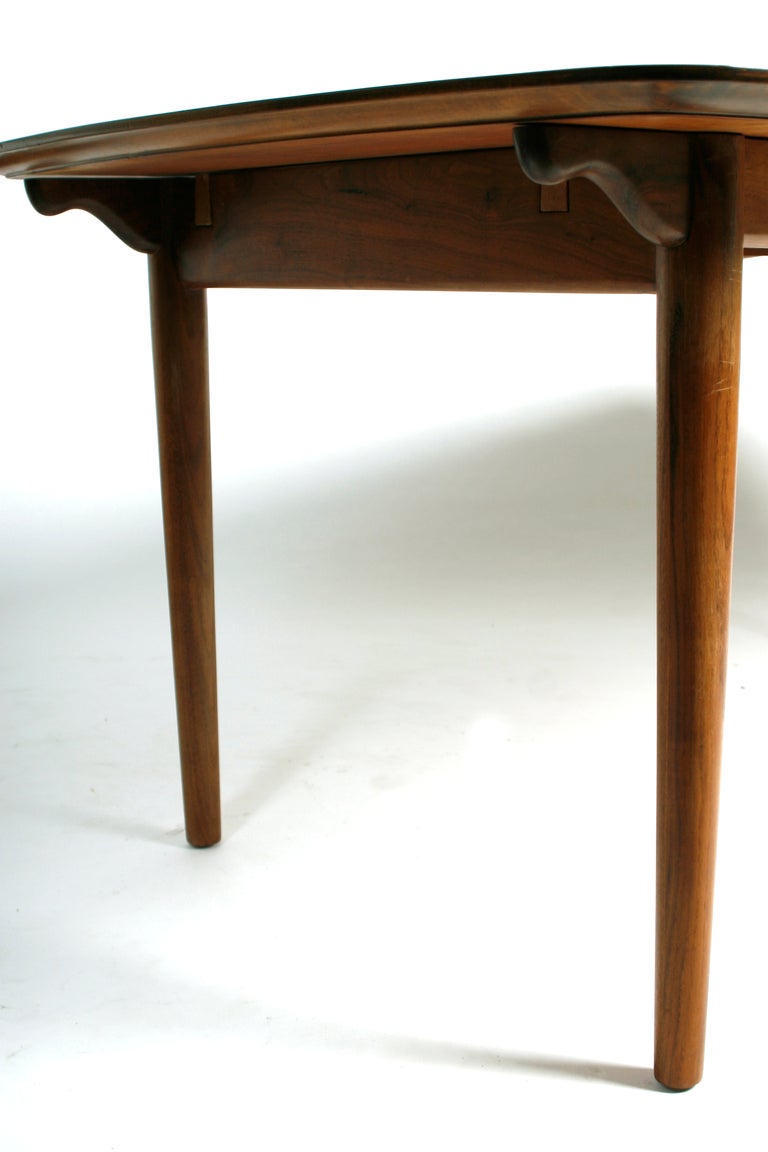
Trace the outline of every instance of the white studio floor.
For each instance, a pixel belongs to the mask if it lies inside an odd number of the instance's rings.
[[[182,833],[159,506],[123,500],[117,519],[103,506],[13,499],[2,603],[2,893],[0,907],[0,1147],[12,1152],[76,1145],[80,1151],[228,1148],[368,1150],[670,1149],[708,1139],[707,1147],[756,1148],[765,1130],[766,939],[762,899],[766,878],[764,713],[768,690],[768,435],[756,428],[765,376],[763,325],[745,317],[744,418],[708,1055],[704,1082],[686,1095],[658,1091],[652,1079],[654,832],[654,429],[652,356],[613,391],[604,380],[563,408],[514,404],[483,419],[396,435],[232,483],[217,495],[217,580],[224,841],[211,851],[188,849]]]

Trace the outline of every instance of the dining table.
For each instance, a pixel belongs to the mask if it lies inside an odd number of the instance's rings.
[[[703,1068],[726,670],[735,495],[742,270],[744,258],[768,254],[768,72],[709,66],[654,65],[492,76],[263,100],[63,129],[0,144],[0,173],[24,183],[33,208],[48,217],[76,208],[92,213],[129,247],[147,256],[164,529],[185,824],[189,844],[209,847],[221,838],[206,297],[208,288],[269,288],[591,293],[598,318],[603,294],[656,293],[657,305],[657,732],[655,1077],[667,1089],[688,1089],[700,1080]],[[548,330],[519,334],[546,373]],[[592,356],[601,355],[599,328]]]

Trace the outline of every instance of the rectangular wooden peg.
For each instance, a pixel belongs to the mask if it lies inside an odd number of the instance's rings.
[[[568,180],[556,185],[540,185],[540,212],[569,212],[569,189]]]
[[[212,221],[210,186],[210,179],[209,174],[198,174],[195,178],[195,226],[212,226]]]

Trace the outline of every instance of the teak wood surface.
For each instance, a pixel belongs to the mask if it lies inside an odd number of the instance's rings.
[[[658,749],[655,1075],[670,1089],[688,1089],[702,1077],[733,534],[742,256],[768,250],[768,72],[704,67],[652,67],[504,76],[257,102],[77,128],[0,144],[0,173],[25,180],[33,206],[48,216],[76,207],[92,212],[130,246],[148,255],[165,535],[185,815],[189,842],[204,847],[220,838],[212,529],[205,291],[210,286],[629,292],[658,293]]]

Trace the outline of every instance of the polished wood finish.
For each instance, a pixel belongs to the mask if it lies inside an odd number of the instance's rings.
[[[18,177],[63,175],[158,176],[182,175],[274,165],[509,146],[514,125],[541,120],[591,122],[643,129],[654,126],[679,132],[716,131],[768,138],[768,75],[765,71],[693,66],[677,67],[660,66],[576,70],[455,80],[289,98],[181,112],[71,129],[0,144],[0,173]]]
[[[701,136],[692,144],[691,233],[685,245],[658,251],[658,744],[656,1078],[671,1088],[690,1088],[702,1076],[714,876],[718,793],[725,687],[735,489],[743,221],[742,216],[743,140],[733,136]]]
[[[515,145],[523,170],[530,178],[545,186],[557,185],[581,176],[599,186],[636,232],[652,243],[665,246],[678,244],[685,239],[689,225],[688,169],[690,145],[688,136],[683,134],[647,132],[641,134],[621,129],[539,124],[530,124],[515,128]]]
[[[219,783],[212,512],[206,306],[205,292],[180,285],[171,254],[163,247],[149,258],[151,315],[166,554],[185,817],[188,842],[197,847],[216,844],[221,835]]]
[[[188,284],[212,287],[261,287],[632,292],[655,290],[654,252],[595,187],[585,181],[574,182],[567,212],[542,212],[538,190],[522,172],[513,147],[485,151],[363,160],[211,175],[209,183],[210,225],[191,225],[176,237],[181,278]]]
[[[219,814],[209,430],[204,290],[211,286],[657,291],[659,406],[658,464],[658,798],[656,1076],[671,1089],[688,1088],[700,1078],[703,1056],[731,562],[742,252],[768,251],[768,72],[710,68],[632,68],[488,78],[261,102],[80,128],[0,145],[0,172],[26,179],[33,204],[47,215],[78,206],[94,213],[128,243],[149,255],[163,499],[187,835],[193,844],[212,844],[220,835]]]
[[[743,188],[744,242],[744,250],[757,254],[761,251],[768,250],[768,144],[761,140],[744,139],[745,165]]]
[[[163,182],[148,180],[140,182],[94,178],[89,180],[75,179],[42,180],[33,178],[25,181],[28,198],[37,211],[46,216],[53,216],[72,209],[81,209],[90,213],[105,224],[125,243],[137,251],[148,253],[156,251],[160,244],[162,235],[162,204]]]

